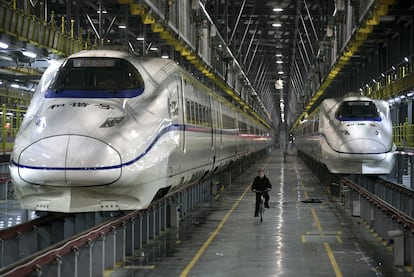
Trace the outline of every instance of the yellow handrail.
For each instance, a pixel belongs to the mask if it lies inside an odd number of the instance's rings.
[[[24,110],[12,108],[7,107],[5,104],[2,104],[1,111],[0,144],[0,154],[6,154],[12,152],[13,148],[14,141],[16,137],[17,133],[22,121],[23,116],[21,114],[26,112]]]
[[[414,147],[414,124],[408,124],[408,122],[404,122],[393,126],[393,140],[396,145],[400,147]]]

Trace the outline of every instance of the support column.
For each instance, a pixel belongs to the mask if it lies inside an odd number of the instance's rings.
[[[225,186],[227,186],[231,185],[231,171],[228,171],[224,173],[224,182]]]
[[[170,227],[180,228],[179,227],[180,217],[181,205],[178,203],[171,203],[170,206]]]
[[[410,168],[411,166],[410,175],[410,188],[413,189],[414,189],[414,156],[410,156]]]

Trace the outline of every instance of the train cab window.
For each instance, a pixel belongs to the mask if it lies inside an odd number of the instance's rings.
[[[345,101],[340,104],[335,116],[338,120],[343,121],[359,121],[364,120],[377,121],[381,121],[380,115],[374,102],[370,101]]]
[[[124,59],[110,58],[73,58],[65,62],[57,73],[49,88],[47,97],[95,97],[99,98],[104,97],[111,97],[126,98],[138,96],[144,91],[144,83],[141,75],[133,65]]]

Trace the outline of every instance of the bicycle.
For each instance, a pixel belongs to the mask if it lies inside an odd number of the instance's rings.
[[[260,217],[260,222],[263,222],[263,216],[265,208],[264,205],[264,195],[265,191],[262,191],[254,190],[254,192],[259,193],[261,194],[260,199],[258,213]]]

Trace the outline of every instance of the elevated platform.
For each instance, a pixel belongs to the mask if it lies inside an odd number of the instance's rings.
[[[314,276],[414,276],[406,267],[397,267],[393,265],[393,255],[389,248],[370,231],[358,217],[351,217],[341,204],[329,196],[316,178],[295,155],[288,155],[284,163],[282,151],[274,151],[244,172],[234,183],[225,189],[217,202],[209,203],[196,212],[189,215],[181,222],[179,228],[172,228],[129,258],[126,265],[113,271],[107,271],[105,276],[117,277],[124,276]],[[273,186],[270,196],[270,208],[265,211],[263,224],[258,218],[253,217],[255,197],[250,189],[250,185],[259,168],[263,168]]]

